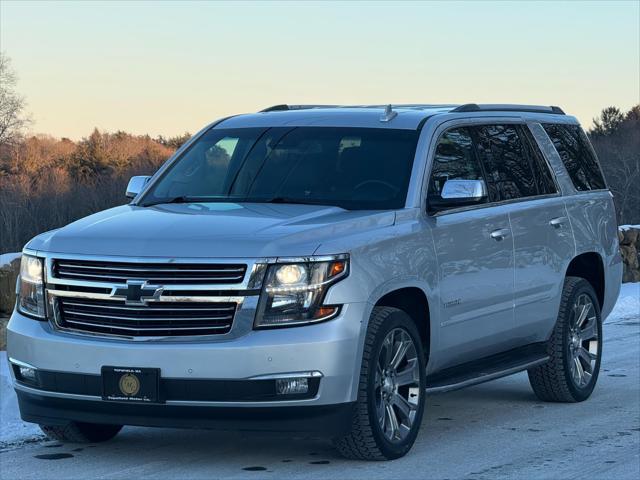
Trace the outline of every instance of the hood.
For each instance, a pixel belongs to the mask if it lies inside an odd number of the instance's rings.
[[[191,203],[187,204],[168,204],[146,207],[127,205],[109,209],[81,219],[63,228],[42,234],[28,243],[27,248],[44,252],[71,254],[147,257],[249,257],[302,256],[313,254],[324,241],[394,224],[395,212],[349,211],[336,207],[308,205],[209,203]]]

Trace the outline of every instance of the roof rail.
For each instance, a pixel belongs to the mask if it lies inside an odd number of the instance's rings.
[[[483,104],[481,105],[473,103],[461,105],[453,109],[450,113],[475,112],[509,111],[516,112],[545,113],[550,114],[565,115],[565,112],[559,106],[535,106],[531,105],[493,104]]]
[[[298,110],[320,108],[332,108],[339,107],[339,105],[294,105],[281,104],[277,105],[271,106],[260,111],[261,112],[285,111],[294,110]]]
[[[274,105],[269,107],[262,110],[259,111],[261,112],[283,111],[289,110],[289,106],[285,104],[281,104],[277,105]]]

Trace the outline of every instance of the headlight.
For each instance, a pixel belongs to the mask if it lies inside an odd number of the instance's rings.
[[[43,261],[39,258],[27,255],[22,255],[19,281],[18,302],[18,310],[22,313],[41,319],[45,319],[44,281],[43,268]]]
[[[349,265],[349,259],[345,254],[329,260],[313,261],[274,264],[269,266],[266,275],[255,324],[255,328],[299,325],[319,322],[332,318],[338,314],[340,306],[335,305],[329,306],[323,305],[325,294],[330,286],[348,275]]]

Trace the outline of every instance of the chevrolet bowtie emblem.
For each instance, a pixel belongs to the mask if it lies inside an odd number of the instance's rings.
[[[126,282],[126,287],[114,287],[110,296],[114,299],[121,299],[125,301],[125,305],[147,305],[148,300],[158,300],[163,291],[163,287],[151,286],[144,281],[135,281],[131,280]]]

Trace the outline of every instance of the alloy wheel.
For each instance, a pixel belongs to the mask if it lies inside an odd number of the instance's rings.
[[[374,382],[376,409],[379,425],[386,439],[393,443],[401,442],[408,436],[414,424],[421,393],[420,374],[417,351],[415,344],[408,332],[401,328],[395,328],[388,333],[383,341],[378,357]]]
[[[590,296],[584,293],[579,295],[573,306],[572,313],[568,335],[569,358],[571,377],[575,385],[580,388],[584,388],[589,385],[594,374],[600,350],[596,309]]]

